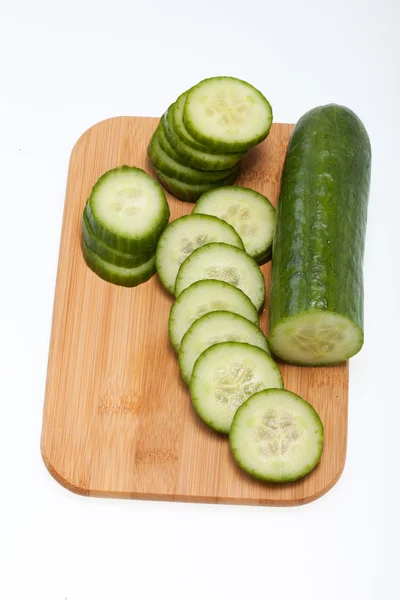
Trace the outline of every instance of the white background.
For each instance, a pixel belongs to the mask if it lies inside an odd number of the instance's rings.
[[[275,0],[230,0],[86,1],[0,1],[0,304],[1,389],[0,393],[0,598],[5,600],[252,599],[394,600],[400,597],[398,572],[399,502],[398,498],[399,456],[399,293],[399,103],[399,0]],[[228,73],[248,80],[261,89],[272,102],[276,122],[295,122],[305,111],[321,103],[340,102],[358,112],[370,134],[374,153],[365,266],[365,348],[351,363],[348,457],[344,473],[337,485],[322,499],[301,508],[259,508],[90,499],[75,496],[58,485],[43,467],[39,446],[48,349],[68,159],[75,140],[92,124],[115,115],[160,115],[179,93],[206,76]]]

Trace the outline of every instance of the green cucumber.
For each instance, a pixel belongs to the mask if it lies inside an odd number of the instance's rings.
[[[207,150],[199,150],[188,145],[182,140],[178,136],[175,131],[172,116],[171,106],[163,116],[161,122],[166,138],[175,151],[187,165],[204,170],[224,170],[232,167],[238,164],[243,156],[243,153],[214,154]]]
[[[236,179],[239,173],[239,167],[235,168],[229,177],[224,180],[212,183],[194,184],[185,183],[175,178],[169,176],[165,174],[160,170],[153,166],[154,171],[158,179],[167,192],[168,192],[180,201],[195,203],[199,197],[207,191],[216,187],[219,187],[223,185],[231,185]]]
[[[270,388],[283,388],[283,382],[281,374],[277,365],[269,355],[259,347],[240,342],[221,342],[210,347],[202,353],[195,363],[190,383],[190,393],[194,407],[200,418],[212,428],[222,433],[229,433],[233,418],[236,411],[248,398],[257,392]]]
[[[169,319],[169,334],[172,344],[178,353],[181,341],[184,335],[193,322],[205,314],[219,310],[224,310],[238,314],[246,318],[255,324],[259,326],[259,316],[254,306],[250,300],[240,289],[222,281],[216,280],[202,280],[194,283],[184,290],[175,301],[171,309]]]
[[[106,281],[114,284],[126,287],[133,287],[145,282],[153,276],[156,272],[155,263],[155,256],[153,256],[145,263],[139,266],[130,268],[118,266],[108,262],[101,258],[87,246],[82,237],[82,248],[85,261],[88,267],[101,278]]]
[[[216,311],[205,314],[194,322],[185,334],[182,339],[179,352],[179,366],[182,377],[185,383],[189,384],[191,379],[193,368],[200,355],[209,347],[221,342],[230,341],[243,342],[260,348],[265,352],[270,354],[267,340],[263,333],[258,326],[240,315],[226,311]]]
[[[275,208],[265,196],[249,188],[237,186],[227,186],[208,191],[199,198],[194,207],[192,213],[198,213],[214,215],[230,223],[241,237],[246,251],[259,265],[266,263],[271,259],[273,238],[275,227]]]
[[[193,138],[205,146],[211,151],[224,152],[236,152],[245,151],[264,140],[268,135],[272,122],[272,110],[268,101],[261,92],[245,81],[231,77],[213,77],[202,81],[188,91],[183,113],[183,120],[186,128]]]
[[[318,463],[322,455],[324,439],[324,429],[320,418],[312,406],[298,395],[283,389],[268,389],[256,393],[243,403],[234,415],[229,434],[230,447],[233,455],[239,466],[252,476],[261,480],[279,483],[295,481],[309,474]]]
[[[116,250],[106,244],[94,234],[87,216],[86,207],[84,208],[82,220],[82,235],[86,245],[96,254],[105,261],[120,267],[125,267],[130,268],[140,266],[149,260],[154,255],[154,251],[146,254],[138,254],[134,255]]]
[[[190,134],[187,130],[184,124],[183,119],[183,113],[187,95],[187,91],[180,95],[174,104],[170,107],[171,113],[171,123],[174,131],[177,135],[186,145],[190,147],[198,150],[205,153],[209,153],[206,147],[195,140]]]
[[[215,242],[205,245],[191,253],[182,263],[178,272],[175,285],[175,296],[177,297],[194,282],[206,279],[222,280],[240,289],[249,297],[256,309],[260,312],[264,304],[265,298],[265,280],[256,262],[244,251],[226,243]]]
[[[243,250],[243,245],[239,236],[230,225],[218,218],[207,215],[186,215],[171,222],[160,237],[157,247],[156,256],[156,265],[158,274],[162,284],[169,292],[174,293],[176,277],[181,264],[196,249],[211,242],[225,242]]]
[[[203,184],[218,183],[222,186],[222,181],[233,174],[233,168],[222,171],[201,171],[182,164],[176,161],[164,150],[159,141],[157,129],[151,140],[147,150],[148,155],[154,167],[165,175],[174,178],[182,183],[193,184]]]
[[[285,162],[277,211],[277,222],[274,242],[270,306],[270,343],[275,354],[287,362],[302,365],[327,365],[341,362],[355,355],[363,346],[363,262],[371,163],[371,149],[367,132],[358,117],[346,107],[332,104],[315,108],[304,115],[297,124],[291,137]]]
[[[92,190],[86,208],[88,220],[95,235],[116,250],[134,255],[139,255],[154,252],[158,239],[168,222],[170,213],[166,198],[161,186],[143,170],[135,167],[123,166],[111,170],[102,175],[97,181]]]

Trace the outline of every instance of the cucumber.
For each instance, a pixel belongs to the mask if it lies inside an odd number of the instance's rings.
[[[202,195],[197,201],[192,213],[210,214],[218,217],[230,223],[241,237],[246,251],[260,266],[271,259],[273,238],[275,227],[275,208],[265,196],[249,188],[237,186],[228,186],[211,190]]]
[[[169,156],[174,159],[174,161],[182,165],[186,164],[185,160],[179,155],[175,151],[169,142],[165,134],[164,129],[160,123],[156,129],[153,135],[156,135],[159,144],[164,151]]]
[[[202,184],[193,184],[185,183],[175,178],[170,177],[161,172],[160,170],[155,167],[153,168],[158,179],[165,189],[176,198],[182,201],[195,203],[202,194],[211,189],[225,185],[231,185],[236,179],[239,173],[239,168],[236,168],[229,177],[224,180],[212,183]]]
[[[250,299],[258,311],[262,309],[265,299],[265,280],[257,264],[246,252],[225,243],[216,243],[208,244],[194,251],[182,264],[177,274],[175,286],[175,296],[177,297],[188,287],[193,283],[205,279],[215,279],[224,281],[242,290]]]
[[[187,91],[180,95],[174,104],[170,107],[171,115],[171,123],[174,133],[188,146],[203,152],[208,153],[208,151],[206,147],[195,140],[190,134],[187,130],[184,124],[183,119],[183,113],[187,95]]]
[[[185,334],[182,339],[179,352],[179,365],[182,377],[185,383],[189,384],[191,379],[193,368],[198,358],[206,349],[215,344],[226,341],[234,341],[243,342],[260,348],[264,351],[269,354],[269,350],[268,341],[259,327],[247,319],[237,314],[226,311],[216,311],[204,315],[194,322]]]
[[[269,132],[273,118],[271,106],[262,93],[245,81],[231,77],[213,77],[202,81],[188,91],[183,113],[183,119],[185,126],[194,139],[211,150],[222,152],[236,152],[245,151],[264,140]]]
[[[92,250],[88,246],[82,238],[82,247],[84,259],[89,268],[105,281],[118,285],[126,287],[133,287],[145,282],[153,276],[156,272],[155,265],[155,256],[153,256],[146,262],[139,266],[130,268],[118,266],[108,262],[101,258]]]
[[[273,482],[286,482],[298,480],[312,471],[320,460],[323,448],[324,435],[323,425],[319,416],[310,404],[294,393],[280,389],[269,389],[256,393],[243,403],[235,413],[229,434],[230,445],[233,456],[241,468],[257,479]]]
[[[203,280],[194,283],[184,290],[176,300],[171,309],[169,319],[169,334],[172,344],[178,353],[182,338],[193,322],[205,314],[219,310],[224,310],[238,314],[246,318],[256,325],[259,325],[259,317],[257,311],[252,303],[246,295],[238,288],[219,280]]]
[[[92,251],[105,261],[120,267],[125,267],[130,268],[140,266],[149,260],[154,255],[154,251],[151,253],[134,255],[115,250],[106,244],[94,234],[87,216],[86,207],[84,208],[82,220],[82,237],[88,247]]]
[[[258,347],[238,342],[224,342],[213,345],[202,353],[195,363],[190,383],[190,392],[194,408],[202,420],[213,429],[222,433],[229,433],[233,418],[236,411],[248,398],[257,392],[270,388],[283,388],[283,382],[281,374],[277,365],[269,355]]]
[[[207,215],[186,215],[171,222],[160,237],[157,247],[156,256],[156,268],[162,284],[169,292],[174,293],[175,282],[178,271],[183,261],[196,249],[211,242],[222,241],[242,249],[243,245],[239,236],[229,224],[215,217]]]
[[[172,116],[171,106],[163,116],[161,122],[166,138],[175,151],[186,164],[198,169],[209,170],[222,170],[233,167],[238,164],[243,156],[243,153],[215,154],[206,149],[204,151],[191,147],[179,138],[175,131]]]
[[[207,184],[216,182],[220,185],[223,180],[232,175],[233,168],[222,171],[203,171],[197,170],[185,165],[183,165],[176,161],[164,151],[159,141],[157,130],[151,140],[147,150],[148,155],[154,167],[165,175],[177,179],[179,182],[193,184]]]
[[[367,132],[358,117],[346,107],[332,104],[315,108],[304,115],[296,125],[290,140],[282,177],[282,184],[277,211],[277,223],[274,243],[270,307],[270,343],[275,354],[287,362],[302,365],[328,365],[341,362],[358,353],[363,344],[363,262],[371,162],[371,149]]]
[[[168,222],[170,213],[164,192],[159,184],[143,170],[135,167],[124,166],[108,171],[98,179],[91,192],[86,209],[89,222],[94,234],[104,242],[116,250],[134,255],[146,254],[155,250],[158,239]]]

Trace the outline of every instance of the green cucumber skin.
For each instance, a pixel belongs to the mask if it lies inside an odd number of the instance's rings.
[[[363,332],[363,264],[371,165],[371,149],[368,135],[360,119],[348,108],[333,104],[313,108],[299,120],[291,136],[283,170],[281,188],[277,210],[277,221],[272,253],[273,257],[269,315],[271,336],[276,325],[288,317],[312,311],[329,310],[348,318]]]
[[[176,179],[181,182],[191,184],[205,184],[219,182],[233,174],[234,167],[223,171],[201,171],[175,161],[171,156],[165,157],[166,152],[164,151],[160,142],[157,129],[151,140],[147,150],[148,155],[154,167],[168,176]],[[165,153],[163,157],[163,152]]]
[[[82,218],[82,233],[83,239],[87,247],[105,261],[121,267],[131,268],[140,266],[149,260],[154,253],[154,250],[150,252],[133,255],[115,250],[106,244],[99,238],[94,233],[91,227],[87,213],[87,208],[85,207]]]
[[[129,276],[122,276],[116,273],[111,272],[107,267],[107,262],[102,259],[88,247],[82,236],[81,241],[82,252],[85,262],[90,269],[103,280],[112,284],[124,287],[135,287],[147,281],[156,273],[155,260],[155,255],[147,268],[142,265],[131,270],[136,270],[136,273]]]
[[[186,102],[188,91],[186,91],[178,97],[175,103],[171,106],[172,122],[174,131],[181,141],[185,143],[193,148],[203,152],[207,152],[207,149],[204,145],[200,144],[189,134],[184,126],[183,119],[181,125],[184,129],[182,131],[179,125],[177,115],[178,109],[178,105]]]
[[[207,191],[216,187],[233,184],[239,174],[239,168],[235,169],[231,175],[225,180],[208,184],[187,184],[170,177],[161,172],[161,171],[153,166],[154,171],[158,179],[167,192],[168,192],[178,200],[185,202],[195,203],[200,196]]]

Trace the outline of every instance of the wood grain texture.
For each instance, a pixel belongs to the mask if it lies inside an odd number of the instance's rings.
[[[325,429],[325,446],[322,460],[312,474],[295,484],[265,484],[253,480],[237,467],[230,455],[227,439],[208,429],[194,413],[187,389],[180,379],[176,356],[168,339],[167,322],[172,299],[162,288],[156,276],[138,288],[128,289],[105,283],[86,267],[80,251],[81,214],[93,184],[106,171],[121,164],[135,165],[151,171],[146,155],[146,146],[159,120],[152,118],[120,117],[99,123],[83,134],[74,147],[70,162],[59,259],[48,367],[41,446],[43,459],[51,474],[63,485],[74,492],[90,496],[118,497],[264,505],[297,505],[312,501],[330,489],[339,478],[345,463],[347,428],[348,364],[327,368],[303,368],[280,364],[286,388],[299,394],[313,404],[321,416]],[[248,154],[239,182],[266,194],[275,204],[278,196],[281,172],[292,125],[274,124],[267,140]],[[172,219],[190,212],[193,205],[180,202],[168,195]],[[264,332],[268,333],[267,304],[260,323]],[[270,275],[270,265],[261,268],[266,278],[268,303]]]

